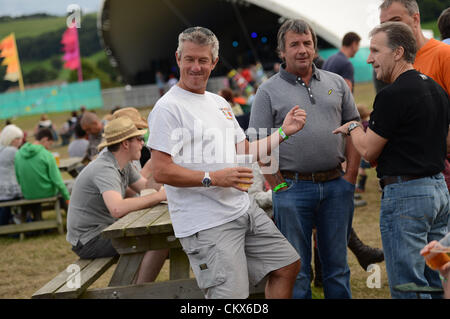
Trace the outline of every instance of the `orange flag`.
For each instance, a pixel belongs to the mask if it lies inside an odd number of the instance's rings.
[[[20,90],[24,91],[24,87],[17,48],[16,43],[14,32],[0,41],[0,57],[4,58],[1,65],[7,66],[6,74],[4,78],[6,80],[13,82],[19,81]]]

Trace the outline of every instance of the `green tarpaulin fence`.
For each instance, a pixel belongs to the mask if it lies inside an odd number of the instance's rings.
[[[96,78],[95,80],[39,88],[26,90],[23,92],[17,92],[0,94],[0,118],[3,119],[28,115],[79,110],[82,105],[88,109],[99,108],[103,107],[103,103],[100,82]]]

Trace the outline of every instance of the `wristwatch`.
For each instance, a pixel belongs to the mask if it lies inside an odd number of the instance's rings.
[[[205,172],[204,179],[203,177],[202,183],[204,187],[210,187],[212,182],[210,176],[209,177],[209,172]]]
[[[360,124],[356,122],[353,122],[348,126],[348,130],[347,135],[350,136],[351,131],[358,127],[362,127],[361,126]]]

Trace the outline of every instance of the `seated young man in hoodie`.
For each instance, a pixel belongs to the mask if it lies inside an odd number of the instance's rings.
[[[58,194],[62,194],[61,207],[67,212],[67,203],[71,197],[65,185],[55,159],[49,150],[54,141],[52,131],[47,128],[42,128],[35,135],[36,140],[32,143],[25,143],[17,152],[15,156],[15,169],[17,180],[20,186],[25,199],[36,199],[52,197]],[[35,221],[41,219],[41,204],[29,206],[33,213]]]

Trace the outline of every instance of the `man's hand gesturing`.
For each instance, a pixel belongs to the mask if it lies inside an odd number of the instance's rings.
[[[301,130],[304,126],[306,122],[306,112],[297,105],[296,105],[289,111],[284,120],[282,125],[282,129],[285,133],[285,134],[289,136]]]

